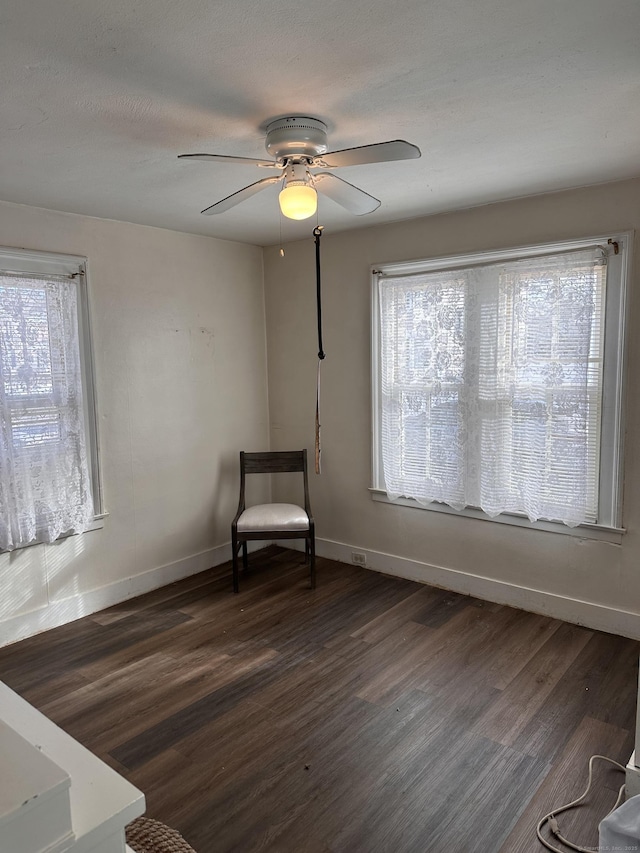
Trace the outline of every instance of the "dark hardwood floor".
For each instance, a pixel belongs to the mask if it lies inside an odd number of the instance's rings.
[[[293,853],[514,853],[544,850],[535,838],[535,823],[545,812],[577,796],[585,786],[589,755],[600,752],[626,764],[632,749],[639,643],[318,558],[318,588],[311,593],[300,554],[272,547],[251,557],[252,572],[234,597],[228,564],[1,650],[0,678],[145,792],[149,815],[177,828],[199,853],[270,851]],[[564,834],[583,845],[597,846],[597,821],[613,803],[624,774],[598,767],[592,804],[559,819]]]

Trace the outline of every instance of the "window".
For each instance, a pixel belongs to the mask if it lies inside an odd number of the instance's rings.
[[[88,530],[100,510],[96,449],[94,408],[84,261],[78,258],[0,248],[0,550],[10,550],[38,542],[51,542],[63,535]]]
[[[502,514],[525,515],[530,519],[616,527],[620,526],[620,492],[624,282],[629,236],[581,241],[382,267],[374,276],[374,488],[394,499],[408,499],[424,505],[434,502],[459,510],[481,510],[488,518]]]

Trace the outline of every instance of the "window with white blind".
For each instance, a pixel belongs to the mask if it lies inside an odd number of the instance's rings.
[[[95,433],[95,422],[84,259],[16,250],[0,249],[0,550],[10,550],[39,542],[51,542],[64,535],[85,531],[94,525],[95,516],[100,512]]]
[[[482,512],[485,517],[519,515],[569,525],[620,526],[621,417],[625,287],[628,235],[380,267],[374,274],[373,387],[374,413],[374,489],[392,499]]]

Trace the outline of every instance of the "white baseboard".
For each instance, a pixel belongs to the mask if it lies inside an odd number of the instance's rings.
[[[351,554],[355,551],[366,555],[366,568],[387,574],[412,580],[490,601],[545,615],[594,629],[635,639],[640,639],[640,613],[622,610],[595,603],[517,585],[502,581],[404,558],[330,540],[316,538],[316,553],[320,556],[346,563],[352,563]],[[299,540],[284,540],[276,544],[301,550],[303,546]]]
[[[222,545],[168,564],[116,582],[103,587],[60,600],[52,601],[44,607],[8,618],[0,623],[0,647],[67,623],[96,612],[223,563],[231,559],[231,543]],[[249,542],[249,551],[256,551],[271,543]]]

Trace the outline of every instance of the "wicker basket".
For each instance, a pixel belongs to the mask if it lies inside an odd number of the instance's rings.
[[[194,849],[187,843],[177,831],[156,820],[144,817],[140,817],[126,827],[126,842],[137,853],[195,853]]]

